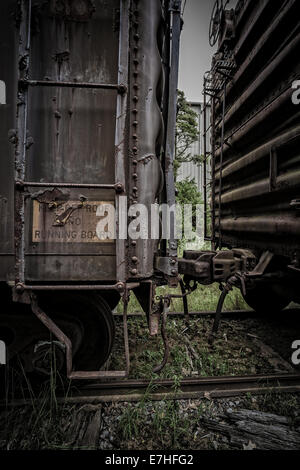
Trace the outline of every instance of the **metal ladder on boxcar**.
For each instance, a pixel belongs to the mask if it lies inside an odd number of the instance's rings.
[[[226,101],[226,93],[228,81],[232,78],[232,73],[235,68],[235,64],[233,60],[227,60],[225,61],[218,61],[216,65],[213,73],[207,72],[204,76],[203,94],[204,98],[203,103],[203,137],[204,159],[203,163],[204,167],[203,176],[204,212],[204,240],[212,243],[213,250],[215,250],[217,244],[220,249],[222,245],[221,219],[222,213],[222,185],[223,163],[223,154],[225,139],[225,123]],[[220,155],[219,172],[218,198],[216,198],[215,163],[215,152],[216,148],[215,129],[217,125],[221,125]],[[222,117],[216,124],[215,108],[217,99],[222,105]],[[216,245],[216,210],[218,210],[218,241]],[[211,158],[211,175],[209,180],[208,176],[208,159]],[[211,192],[211,208],[208,210],[208,188]],[[208,214],[211,218],[211,225],[210,234],[208,233],[209,229],[208,224]],[[208,136],[211,136],[210,148],[208,151]],[[207,117],[209,111],[210,117],[209,123]]]

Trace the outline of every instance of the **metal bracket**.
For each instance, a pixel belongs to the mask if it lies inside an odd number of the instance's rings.
[[[65,226],[67,222],[75,210],[83,208],[83,201],[79,201],[70,204],[69,202],[58,205],[57,203],[53,203],[53,206],[50,202],[49,208],[55,208],[55,215],[56,215],[54,223],[52,224],[54,227],[58,227]]]
[[[268,251],[267,251],[262,254],[262,255],[256,267],[253,271],[247,273],[247,278],[259,277],[263,276],[267,268],[274,256],[274,254]]]
[[[160,373],[163,369],[167,363],[170,349],[168,340],[166,332],[166,326],[168,310],[170,305],[170,298],[166,297],[161,300],[161,306],[163,311],[161,323],[161,333],[164,345],[164,356],[162,361],[161,364],[157,365],[153,370],[154,373]]]
[[[128,296],[126,292],[123,298],[124,307],[123,314],[124,345],[125,349],[126,366],[124,371],[73,371],[72,352],[72,343],[68,336],[65,335],[62,331],[46,314],[39,306],[36,295],[32,293],[30,296],[31,300],[31,307],[33,312],[37,317],[58,340],[65,347],[66,359],[67,377],[72,380],[86,380],[111,379],[124,378],[128,377],[130,364],[129,359],[129,344],[128,340],[127,317]]]
[[[157,257],[156,260],[156,268],[159,272],[160,271],[168,276],[173,277],[177,277],[178,275],[178,265],[177,258],[167,257]]]
[[[170,1],[169,12],[181,13],[181,0],[172,0]]]

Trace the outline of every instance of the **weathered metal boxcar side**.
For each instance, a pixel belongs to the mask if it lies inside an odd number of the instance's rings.
[[[300,221],[299,217],[300,169],[299,141],[300,137],[299,117],[300,107],[292,102],[292,96],[294,92],[293,83],[300,78],[299,47],[300,43],[299,24],[296,1],[273,2],[269,1],[257,2],[248,0],[239,2],[235,11],[227,11],[222,20],[219,47],[214,59],[211,74],[213,86],[215,90],[213,125],[214,192],[213,201],[215,222],[214,229],[215,242],[220,246],[241,246],[259,250],[269,247],[277,255],[286,255],[292,259],[300,248]],[[226,61],[232,66],[226,73],[224,66]]]
[[[204,154],[204,195],[210,195],[210,204],[206,200],[206,239],[212,242],[212,252],[185,253],[184,258],[180,263],[180,271],[205,284],[213,282],[226,282],[219,307],[234,284],[241,289],[248,304],[257,310],[272,313],[277,310],[281,310],[293,300],[299,300],[300,250],[300,224],[299,213],[300,179],[299,128],[300,106],[294,98],[300,77],[300,62],[299,58],[300,30],[297,1],[240,0],[235,9],[227,10],[223,6],[229,2],[216,0],[210,24],[210,45],[218,44],[218,49],[213,58],[211,70],[205,74],[204,83]],[[211,123],[206,119],[208,106],[212,109]],[[211,182],[208,177],[207,166],[211,165]],[[209,134],[211,138],[211,151],[206,140]],[[210,219],[211,231],[207,230]]]
[[[116,241],[101,238],[96,228],[106,211],[106,204],[112,203],[117,210],[116,230],[122,216],[127,224],[126,209],[131,204],[143,204],[148,207],[158,201],[163,185],[164,164],[161,158],[167,141],[163,126],[168,124],[169,88],[169,42],[165,41],[168,26],[169,2],[154,0],[150,2],[86,0],[47,1],[25,0],[19,3],[11,0],[6,7],[2,6],[6,48],[0,59],[9,85],[7,106],[0,109],[6,116],[6,126],[2,128],[1,146],[2,164],[10,166],[2,185],[8,191],[1,203],[7,225],[1,235],[1,251],[10,253],[9,263],[6,255],[0,273],[1,278],[12,280],[16,277],[18,282],[110,282],[149,278],[154,272],[154,254],[157,249],[157,242],[150,240],[138,240],[132,244],[117,235]],[[13,229],[15,237],[15,262],[13,256]],[[126,198],[127,206],[120,206],[121,197]],[[13,153],[17,161],[13,178]],[[13,209],[13,186],[15,186],[15,205]],[[16,260],[16,273],[13,267]]]
[[[154,272],[158,283],[177,282],[178,274],[174,236],[159,247],[159,240],[144,239],[130,240],[127,234],[127,224],[132,221],[127,212],[130,206],[138,208],[140,203],[150,211],[150,205],[159,202],[175,203],[175,193],[172,162],[174,146],[181,4],[178,0],[11,0],[0,4],[0,36],[1,40],[0,79],[7,84],[7,105],[0,104],[1,119],[0,142],[0,206],[2,221],[0,236],[0,286],[3,299],[8,303],[7,310],[1,318],[2,331],[13,330],[10,355],[27,353],[29,368],[48,369],[42,360],[49,345],[46,340],[50,331],[58,338],[57,351],[63,365],[62,351],[66,352],[67,376],[79,378],[97,378],[108,375],[103,372],[77,373],[74,377],[72,362],[75,357],[75,368],[96,369],[108,358],[114,335],[112,310],[122,295],[124,304],[124,335],[127,370],[113,374],[122,377],[128,373],[129,361],[126,310],[129,289],[134,289],[149,319],[154,301]],[[11,304],[6,282],[13,288],[13,301],[30,304],[41,324],[37,325],[26,307]],[[111,225],[104,223],[112,208],[116,209]],[[25,334],[19,329],[22,322],[32,333]],[[159,316],[156,311],[156,330]]]

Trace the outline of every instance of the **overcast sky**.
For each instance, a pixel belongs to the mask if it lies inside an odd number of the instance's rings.
[[[186,5],[184,13],[184,25],[181,37],[180,66],[179,75],[179,89],[184,91],[189,101],[197,102],[202,101],[202,93],[203,76],[206,71],[209,70],[214,49],[209,46],[209,26],[211,15],[215,0],[186,0]],[[237,0],[232,0],[227,8],[234,6]]]

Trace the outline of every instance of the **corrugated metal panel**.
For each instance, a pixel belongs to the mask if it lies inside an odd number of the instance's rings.
[[[292,103],[292,83],[300,78],[299,48],[300,44],[298,6],[298,2],[294,0],[284,2],[262,1],[258,6],[255,0],[240,2],[236,11],[235,34],[232,40],[225,39],[227,25],[225,23],[219,50],[213,61],[214,88],[218,87],[222,77],[219,72],[220,60],[234,61],[237,65],[233,72],[234,78],[228,81],[226,88],[224,128],[224,139],[222,143],[222,105],[224,101],[224,94],[221,84],[218,99],[214,101],[214,123],[213,136],[215,143],[214,153],[215,171],[215,192],[216,226],[215,237],[226,246],[241,246],[256,249],[273,249],[275,253],[292,256],[300,247],[300,222],[297,201],[300,195],[300,158],[299,149],[300,133],[299,118],[300,108]],[[219,195],[221,189],[221,213],[219,212],[220,202]]]

